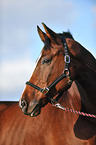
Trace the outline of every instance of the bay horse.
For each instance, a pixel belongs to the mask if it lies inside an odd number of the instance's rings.
[[[37,63],[37,65],[30,80],[26,84],[25,89],[21,97],[19,103],[19,107],[17,103],[11,103],[7,108],[5,104],[1,104],[0,121],[0,145],[31,145],[29,144],[36,145],[96,145],[96,90],[96,84],[95,86],[96,78],[96,61],[92,54],[88,51],[80,44],[74,40],[72,35],[68,32],[60,34],[56,33],[49,28],[43,23],[44,28],[46,32],[45,34],[37,25],[38,32],[42,41],[44,42],[44,46],[42,50],[41,55]],[[83,116],[73,113],[61,110],[57,108],[52,106],[52,102],[53,103],[58,101],[64,107],[79,111],[84,113],[85,112],[88,114],[94,114],[95,117]],[[20,105],[21,111],[19,108]]]

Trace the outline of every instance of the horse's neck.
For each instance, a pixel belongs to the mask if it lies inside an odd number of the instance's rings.
[[[68,90],[64,91],[59,101],[60,101],[61,104],[65,106],[63,107],[70,108],[76,110],[80,110],[81,108],[81,95],[79,91],[78,86],[77,84],[79,83],[75,81],[74,80],[71,86]]]
[[[86,104],[86,108],[90,108],[87,110],[91,109],[92,111],[94,107],[95,110],[96,100],[96,73],[91,70],[85,69],[87,70],[84,70],[81,72],[79,74],[78,80],[77,80],[81,86],[83,91],[85,92],[85,96],[83,97],[82,98],[84,104]]]
[[[86,70],[88,71],[81,73],[81,71],[78,79],[79,80],[77,80],[80,84],[86,93],[86,94],[88,97],[89,99],[91,95],[91,99],[92,97],[94,99],[96,96],[96,73],[93,72],[89,70],[90,71]]]
[[[86,112],[94,114],[95,112],[96,114],[96,108],[95,110],[96,106],[95,102],[96,100],[96,98],[95,100],[96,96],[95,98],[92,98],[94,95],[93,96],[88,94],[88,93],[85,92],[88,90],[85,91],[81,84],[76,80],[75,82],[74,80],[70,88],[66,91],[65,90],[60,99],[61,100],[59,100],[62,105],[64,105],[64,107],[69,108],[76,110],[81,110],[82,112]],[[89,100],[93,99],[92,100],[92,101]]]

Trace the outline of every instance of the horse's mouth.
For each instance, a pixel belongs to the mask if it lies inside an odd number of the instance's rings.
[[[46,102],[47,99],[43,99],[45,98],[41,99],[42,100],[38,101],[35,99],[28,104],[25,100],[21,101],[19,101],[19,105],[22,111],[25,115],[29,115],[30,117],[34,117],[38,116],[41,112],[41,108],[45,106],[48,102],[49,101]]]
[[[40,109],[39,105],[36,105],[36,106],[33,110],[29,115],[31,116],[29,117],[34,117],[38,116],[41,112],[41,107]]]
[[[19,106],[24,114],[27,115],[31,116],[29,117],[34,117],[40,114],[41,110],[41,107],[38,101],[36,100],[34,100],[28,104],[25,100],[21,101],[21,99],[19,102]]]
[[[30,112],[30,117],[34,117],[38,116],[41,112],[41,108],[45,106],[48,102],[48,99],[47,98],[43,98],[36,104],[35,105],[31,113]]]

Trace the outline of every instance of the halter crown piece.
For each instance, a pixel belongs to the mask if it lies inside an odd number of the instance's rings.
[[[71,80],[69,71],[68,66],[70,62],[70,56],[68,54],[67,45],[65,39],[64,41],[64,47],[65,55],[64,59],[65,63],[65,68],[62,74],[54,81],[47,87],[43,88],[38,87],[38,86],[33,84],[33,83],[27,81],[26,84],[36,89],[45,95],[47,95],[47,94],[53,86],[54,86],[59,83],[62,79],[67,78],[68,78],[68,85],[71,85],[72,84],[72,80]]]

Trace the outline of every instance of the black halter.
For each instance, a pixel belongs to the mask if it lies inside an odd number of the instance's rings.
[[[72,80],[70,78],[69,70],[68,66],[70,62],[70,55],[69,57],[68,52],[67,47],[68,49],[66,42],[64,38],[63,40],[64,44],[63,42],[64,46],[65,55],[64,59],[65,63],[65,69],[61,75],[47,87],[43,88],[41,88],[36,85],[35,85],[32,83],[28,81],[27,80],[26,84],[36,89],[45,95],[47,95],[47,94],[53,86],[54,86],[59,83],[62,79],[67,78],[68,78],[68,85],[70,86],[72,84]]]

